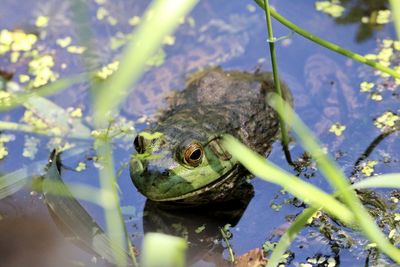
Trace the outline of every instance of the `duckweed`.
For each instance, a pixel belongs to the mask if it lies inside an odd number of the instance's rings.
[[[390,111],[387,111],[377,118],[375,119],[374,124],[375,126],[383,131],[387,129],[388,127],[390,128],[395,126],[395,124],[400,118],[399,116]]]
[[[47,27],[49,22],[49,17],[45,16],[38,16],[36,20],[35,25],[39,28]]]
[[[28,158],[32,160],[34,159],[38,151],[38,145],[40,144],[40,140],[37,138],[30,136],[25,136],[25,140],[24,147],[23,151],[22,156]]]
[[[374,171],[374,166],[378,164],[378,161],[372,160],[373,161],[369,160],[364,164],[364,165],[361,170],[361,171],[364,175],[369,177],[370,176],[371,176]]]
[[[114,73],[114,72],[118,70],[119,65],[119,61],[115,61],[105,66],[100,70],[96,73],[96,77],[100,79],[104,80]]]
[[[343,14],[344,10],[345,10],[343,6],[341,6],[339,1],[335,0],[330,0],[332,1],[319,1],[315,3],[315,6],[316,10],[323,12],[333,17],[339,17]]]
[[[346,128],[346,126],[341,124],[338,122],[334,124],[330,127],[329,132],[333,133],[337,136],[341,136],[344,131]]]

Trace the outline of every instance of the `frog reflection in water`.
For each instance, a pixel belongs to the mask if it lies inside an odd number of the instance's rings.
[[[247,171],[222,147],[221,138],[222,134],[231,134],[251,148],[261,154],[269,154],[272,145],[278,134],[279,126],[277,114],[265,102],[267,94],[274,91],[273,80],[271,73],[249,73],[234,71],[224,71],[218,67],[195,74],[189,79],[187,88],[170,99],[170,104],[168,110],[164,111],[156,123],[149,129],[138,134],[134,141],[134,145],[137,152],[132,158],[130,164],[130,174],[133,182],[139,191],[153,201],[174,202],[197,205],[229,199],[232,191],[245,181]],[[291,96],[287,88],[283,85],[284,97],[291,102]]]

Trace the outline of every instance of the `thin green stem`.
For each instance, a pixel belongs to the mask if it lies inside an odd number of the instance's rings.
[[[236,261],[235,260],[234,253],[232,247],[226,234],[224,229],[220,227],[220,231],[223,238],[224,239],[228,249],[230,256],[231,263],[232,262]]]
[[[278,69],[275,48],[275,42],[273,34],[272,25],[268,0],[264,0],[264,7],[268,32],[268,41],[270,50],[270,54],[272,63],[272,67],[275,87],[277,94],[282,97],[282,92],[280,84]],[[286,158],[289,164],[293,164],[290,153],[289,154],[288,145],[289,141],[287,129],[283,118],[279,115],[280,129],[281,127],[282,143],[283,149],[285,153]]]
[[[39,88],[33,90],[29,92],[23,92],[24,90],[18,86],[19,87],[13,89],[18,89],[18,93],[13,93],[8,100],[2,100],[0,106],[0,111],[3,112],[11,110],[15,108],[24,104],[28,100],[32,97],[36,97],[39,96],[43,97],[51,95],[55,93],[63,90],[77,83],[84,81],[86,77],[86,73],[81,75],[79,75],[67,78],[61,79],[43,86]]]
[[[384,66],[374,61],[366,59],[364,56],[343,48],[335,44],[318,37],[303,29],[299,27],[281,15],[275,10],[271,9],[270,12],[271,16],[273,17],[281,23],[295,32],[312,41],[320,45],[333,51],[355,60],[388,74],[400,80],[400,74],[394,70]],[[262,0],[254,0],[261,8],[265,9],[264,5]]]
[[[54,132],[48,129],[38,129],[30,125],[25,124],[21,124],[13,122],[4,121],[0,121],[0,131],[4,130],[11,131],[17,131],[46,136],[53,137],[66,137],[70,139],[75,139],[79,140],[88,141],[90,137],[89,135],[77,133],[73,133],[65,134]]]

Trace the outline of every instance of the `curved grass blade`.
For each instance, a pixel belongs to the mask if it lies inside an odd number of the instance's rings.
[[[0,200],[15,193],[21,189],[22,187],[27,186],[28,182],[30,178],[35,176],[39,176],[43,174],[43,170],[47,163],[45,160],[41,160],[19,169],[1,176],[0,177]],[[66,158],[78,155],[82,153],[87,151],[87,147],[83,145],[78,148],[73,148],[63,152]]]
[[[329,214],[339,219],[345,223],[350,224],[354,221],[354,217],[352,213],[348,208],[333,197],[309,183],[305,182],[281,169],[270,162],[265,160],[265,158],[248,148],[233,137],[226,134],[223,138],[223,143],[226,149],[236,158],[252,173],[256,176],[262,178],[262,179],[279,185],[292,194],[306,203],[318,209],[321,208]]]
[[[384,174],[371,177],[365,179],[353,184],[353,188],[357,189],[376,188],[400,188],[400,173],[393,173],[389,174]]]
[[[398,263],[400,263],[400,250],[393,246],[375,223],[372,217],[364,207],[354,191],[349,189],[351,185],[341,170],[331,158],[325,154],[321,147],[316,140],[317,140],[292,109],[289,104],[285,103],[280,97],[275,94],[270,94],[269,104],[283,117],[297,135],[302,145],[312,156],[316,161],[321,172],[332,186],[336,189],[347,206],[351,210],[355,217],[357,223],[361,230],[368,239],[377,244],[378,248]],[[281,110],[282,103],[284,103],[284,108]]]
[[[42,160],[31,164],[27,166],[6,174],[0,177],[0,200],[15,193],[18,191],[28,183],[30,177],[34,176],[35,174],[39,174],[43,169],[47,161]]]
[[[397,37],[399,41],[400,39],[400,2],[397,0],[389,0],[391,6],[392,14],[392,15],[394,22],[397,34]]]
[[[305,225],[311,218],[318,209],[312,208],[306,208],[296,219],[287,230],[281,238],[275,248],[271,256],[268,261],[267,267],[278,266],[280,260],[289,247],[292,241],[296,238],[298,234]],[[394,173],[392,174],[385,174],[367,178],[363,180],[352,185],[354,189],[386,188],[400,188],[400,173]]]
[[[313,208],[306,208],[301,214],[297,216],[295,220],[286,231],[274,249],[272,255],[268,260],[267,267],[274,267],[279,265],[284,254],[290,245],[293,240],[297,237],[298,233],[302,230],[309,220],[319,209]]]
[[[88,251],[105,258],[108,262],[115,264],[122,260],[129,266],[135,265],[128,252],[123,248],[116,246],[115,242],[106,235],[101,228],[86,211],[75,198],[68,188],[63,182],[57,164],[58,156],[54,153],[43,183],[43,190],[48,207],[53,217],[61,228],[63,232],[68,234],[77,245]]]
[[[30,110],[37,116],[43,120],[51,127],[57,127],[61,132],[66,134],[66,136],[70,134],[80,138],[86,138],[90,137],[91,132],[89,128],[83,124],[80,119],[71,117],[69,113],[64,109],[59,106],[53,102],[43,97],[32,96],[23,104],[26,108]]]
[[[7,111],[22,105],[29,99],[32,97],[43,97],[48,96],[65,89],[72,85],[83,81],[85,76],[83,75],[79,75],[71,77],[60,79],[51,83],[38,88],[31,92],[27,92],[21,93],[24,91],[17,83],[13,82],[8,82],[7,85],[8,89],[16,90],[20,92],[13,97],[8,103],[4,105],[0,105],[0,111]]]

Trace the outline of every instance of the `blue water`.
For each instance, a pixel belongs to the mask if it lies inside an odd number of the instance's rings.
[[[291,38],[277,43],[277,55],[280,74],[293,93],[295,110],[332,155],[342,154],[337,161],[347,176],[352,172],[354,162],[380,132],[373,124],[373,119],[386,111],[399,112],[399,101],[398,90],[382,92],[383,100],[378,102],[368,99],[368,94],[359,92],[360,76],[374,79],[372,70],[294,34]],[[217,55],[214,62],[205,62],[195,67],[174,65],[177,58],[186,56],[194,49],[206,51],[212,49],[209,43],[199,41],[199,33],[185,24],[177,30],[175,44],[165,48],[166,57],[164,66],[150,70],[135,87],[136,93],[132,93],[122,107],[122,114],[129,120],[135,121],[144,113],[149,116],[159,107],[142,108],[136,105],[138,93],[144,92],[144,87],[157,88],[159,84],[147,85],[165,69],[176,68],[176,79],[168,90],[183,89],[184,79],[187,74],[210,64],[219,65],[226,69],[253,71],[259,67],[263,70],[271,70],[264,14],[252,1],[201,1],[191,14],[196,23],[195,29],[199,29],[211,21],[219,21],[241,30],[233,33],[219,29],[204,33],[205,37],[215,41],[221,36],[221,44],[227,40],[238,45],[226,48],[231,52],[227,59],[223,59],[223,54]],[[55,44],[55,39],[70,36],[76,41],[78,26],[73,25],[74,18],[67,1],[26,1],[21,5],[9,0],[4,0],[0,12],[0,29],[22,29],[26,31],[45,31],[34,27],[35,18],[39,15],[50,15],[50,25],[45,29],[47,33],[40,42],[46,51],[55,55],[56,69],[62,77],[81,72],[86,68],[80,55],[70,55]],[[240,255],[252,249],[260,247],[268,240],[277,241],[276,235],[288,226],[288,217],[298,215],[304,209],[286,202],[292,197],[281,192],[281,188],[255,178],[252,183],[256,192],[241,218],[231,229],[233,236],[230,241],[236,255]],[[280,13],[298,25],[323,38],[361,54],[376,53],[377,40],[395,37],[394,29],[390,24],[375,32],[371,38],[361,43],[354,42],[359,24],[338,25],[326,14],[315,11],[314,1],[297,0],[270,1]],[[112,61],[120,55],[121,49],[112,50],[107,48],[108,40],[118,32],[128,33],[133,28],[126,22],[134,15],[141,15],[147,3],[134,3],[120,0],[105,6],[119,20],[118,24],[113,26],[106,22],[96,20],[95,16],[98,5],[89,0],[90,25],[95,42],[91,52],[90,69],[95,69]],[[364,264],[367,253],[362,254],[360,246],[349,249],[342,248],[334,255],[328,240],[320,235],[315,227],[307,227],[289,249],[295,254],[290,264],[295,266],[317,255],[333,256],[344,266],[357,266]],[[119,178],[121,205],[128,212],[125,216],[127,228],[134,244],[139,248],[143,237],[142,213],[147,200],[133,187],[126,167]],[[15,133],[16,140],[7,144],[10,154],[0,162],[0,172],[7,173],[48,157],[51,148],[45,148],[47,138],[41,138],[40,149],[34,160],[21,157],[25,134]],[[400,147],[397,134],[393,134],[380,143],[368,159],[379,161],[374,173],[400,172],[398,163]],[[87,85],[80,85],[54,95],[50,99],[64,108],[77,105],[84,107],[84,115],[90,115],[90,96]],[[228,254],[219,235],[215,234],[211,239],[218,239],[217,245],[211,241],[192,255],[189,261],[197,266],[223,258],[228,259]],[[28,190],[5,200],[15,203],[15,214],[28,213],[24,203],[36,202],[35,209],[44,210],[40,194],[30,195]],[[98,185],[97,171],[89,161],[87,170],[83,174],[65,171],[65,180]],[[117,170],[126,162],[133,151],[130,143],[120,143],[123,148],[116,146],[114,153]],[[276,143],[269,159],[282,168],[295,173],[285,160],[280,145]],[[82,203],[101,226],[105,226],[101,209],[87,203]],[[4,57],[0,59],[0,69],[20,73],[24,73],[24,67],[11,64]],[[315,176],[306,180],[327,191],[333,191],[317,171]],[[11,112],[1,114],[1,120],[19,120],[24,111],[21,107]],[[337,137],[328,131],[330,126],[337,122],[347,126],[342,137]],[[288,35],[290,31],[278,23],[274,23],[274,32],[277,37]],[[292,156],[296,159],[303,151],[297,143],[291,146]],[[80,160],[71,158],[65,162],[65,166],[73,166]],[[59,68],[62,62],[69,63],[66,71]],[[385,154],[391,157],[391,162],[382,162]],[[11,212],[5,212],[0,204],[0,215],[6,216]],[[363,244],[363,238],[349,231]],[[137,131],[146,126],[137,123]],[[272,209],[271,204],[278,204],[279,208]]]

